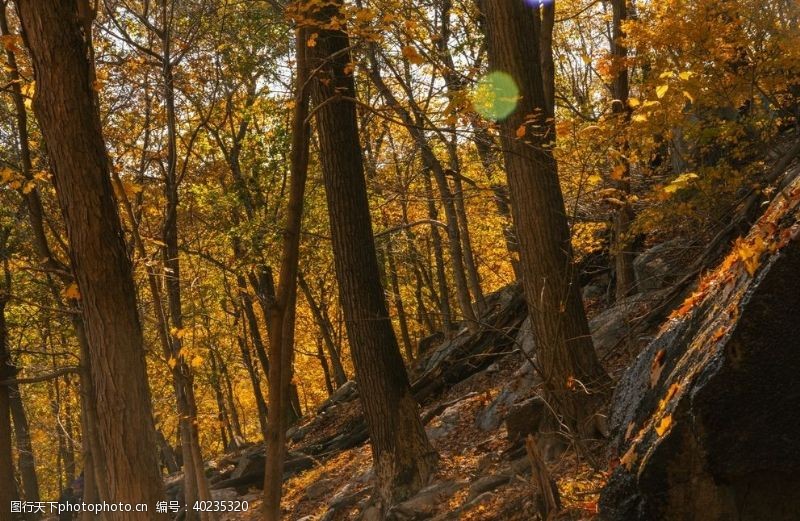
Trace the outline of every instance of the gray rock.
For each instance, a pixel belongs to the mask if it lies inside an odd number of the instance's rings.
[[[634,261],[634,270],[639,291],[644,292],[658,290],[668,286],[676,281],[676,275],[680,270],[680,261],[688,246],[685,239],[678,238],[654,246],[638,255]]]
[[[390,508],[385,517],[386,521],[408,521],[429,518],[442,503],[466,486],[466,482],[452,480],[435,483],[423,489],[411,498],[401,503]]]
[[[612,430],[611,451],[622,459],[601,495],[601,517],[608,521],[645,521],[655,519],[694,519],[754,521],[795,521],[800,510],[800,475],[800,424],[798,420],[800,349],[800,241],[796,238],[780,252],[769,256],[752,278],[740,265],[729,270],[732,280],[722,281],[682,317],[676,319],[643,351],[621,379],[614,394],[610,425]],[[795,213],[790,222],[798,221]]]
[[[511,479],[510,475],[498,474],[496,475],[484,476],[472,482],[469,487],[469,492],[467,500],[470,501],[484,493],[492,491],[499,487],[508,483]]]
[[[239,499],[239,495],[235,489],[229,488],[217,490],[212,490],[211,493],[212,499],[216,501],[234,501]]]
[[[329,491],[333,487],[336,480],[329,478],[322,478],[324,479],[319,479],[312,483],[305,489],[304,494],[306,498],[313,501],[321,497]]]
[[[524,440],[527,436],[536,434],[547,411],[544,403],[539,397],[533,397],[516,404],[512,405],[505,419],[508,437],[511,442],[518,442]]]

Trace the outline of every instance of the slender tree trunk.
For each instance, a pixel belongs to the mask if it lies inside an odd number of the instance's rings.
[[[630,235],[630,227],[634,217],[634,213],[629,198],[631,189],[630,176],[630,164],[627,158],[628,142],[623,136],[620,140],[620,156],[616,162],[614,186],[624,194],[623,205],[615,212],[613,226],[613,250],[616,296],[618,300],[635,293],[637,286],[634,268],[635,255]],[[621,134],[630,120],[631,112],[628,101],[629,91],[628,67],[626,62],[628,53],[623,40],[625,36],[622,26],[627,18],[627,0],[612,0],[612,40],[611,45],[616,73],[613,84],[612,112],[616,115]]]
[[[159,428],[156,432],[157,440],[162,461],[168,473],[171,474],[178,472],[180,468],[178,464],[175,452],[173,448],[169,443],[161,430]]]
[[[34,105],[51,161],[58,198],[63,213],[78,286],[81,293],[81,307],[86,329],[94,388],[94,401],[98,417],[115,420],[98,423],[99,457],[106,462],[106,495],[102,499],[112,502],[147,503],[152,507],[164,495],[155,450],[155,437],[145,363],[141,328],[137,311],[131,265],[126,251],[109,175],[109,162],[103,140],[91,61],[91,15],[88,2],[71,2],[18,0],[17,4],[26,42],[31,53],[37,86]],[[117,513],[107,516],[113,520],[134,520],[139,514]],[[151,512],[151,520],[166,517]]]
[[[296,32],[296,57],[295,104],[292,127],[291,162],[291,172],[286,221],[283,236],[281,264],[276,294],[268,315],[270,342],[270,356],[272,363],[269,374],[269,430],[266,442],[266,462],[264,492],[264,512],[266,521],[277,521],[281,519],[280,507],[285,448],[285,434],[290,418],[287,414],[288,407],[298,408],[295,414],[299,416],[299,399],[290,399],[294,342],[295,313],[301,227],[308,167],[310,131],[307,123],[309,99],[307,84],[309,71],[306,57],[307,47],[306,43],[308,32],[299,28]],[[294,388],[294,397],[298,396]]]
[[[0,483],[4,484],[0,488],[0,521],[9,521],[13,519],[10,509],[12,501],[20,499],[17,492],[13,460],[12,435],[9,386],[1,382],[4,380],[13,378],[15,374],[8,347],[8,335],[6,323],[5,312],[10,293],[11,278],[8,266],[8,256],[6,251],[7,233],[0,233],[0,261],[3,265],[4,270],[3,284],[0,288]]]
[[[512,208],[520,244],[524,288],[536,342],[539,367],[545,382],[545,396],[565,425],[583,435],[594,434],[598,419],[596,413],[609,380],[596,356],[577,282],[564,203],[558,179],[556,162],[549,147],[551,124],[546,121],[546,107],[541,70],[538,59],[530,60],[540,54],[537,14],[522,2],[504,2],[485,0],[479,4],[485,16],[490,67],[511,74],[519,87],[520,99],[515,111],[500,123],[506,170],[513,201]],[[516,138],[518,130],[531,116],[534,125],[526,126],[525,139]]]
[[[353,76],[345,71],[351,61],[348,36],[344,31],[325,28],[343,6],[341,0],[335,0],[314,13],[319,23],[317,45],[308,49],[311,69],[317,71],[312,83],[320,150],[320,157],[327,197],[337,280],[361,398],[371,441],[378,491],[385,507],[403,500],[425,485],[434,471],[437,455],[430,445],[419,417],[418,406],[412,395],[404,365],[389,317],[384,294],[380,284],[355,107],[355,90]]]
[[[329,320],[323,313],[319,305],[314,298],[310,288],[302,273],[298,273],[298,284],[302,291],[311,310],[316,322],[333,368],[333,377],[337,388],[347,382],[347,377],[342,364],[340,354],[336,346],[333,338],[332,325]]]
[[[555,0],[545,2],[541,2],[540,13],[540,31],[539,36],[540,49],[539,56],[540,58],[545,110],[547,118],[554,118],[555,114],[555,70],[553,50],[553,36],[555,24]]]
[[[420,118],[414,119],[410,111],[401,105],[381,76],[376,54],[373,46],[370,52],[370,65],[369,74],[372,81],[382,96],[403,122],[420,151],[425,168],[432,174],[440,194],[445,215],[448,238],[448,247],[456,289],[456,295],[460,310],[469,329],[473,331],[477,329],[477,319],[472,306],[468,279],[465,269],[461,234],[454,196],[448,182],[445,169],[436,157],[422,130]]]
[[[449,290],[447,282],[441,235],[437,226],[431,225],[431,234],[436,272],[440,298],[440,309],[443,333],[447,339],[452,335],[452,315],[450,307],[450,303]],[[434,221],[438,220],[438,213],[433,195],[433,190],[429,172],[423,173],[423,179],[425,183],[425,190],[428,209],[428,218]]]
[[[234,398],[234,393],[231,378],[225,362],[219,356],[220,370],[225,384],[226,394],[225,396],[228,404],[228,409],[230,413],[231,425],[234,437],[239,441],[239,445],[243,445],[246,441],[241,425],[239,415]]]
[[[396,311],[401,334],[402,343],[406,353],[407,360],[410,362],[414,360],[414,349],[409,332],[408,324],[405,309],[400,291],[399,279],[394,254],[392,250],[392,244],[391,237],[387,237],[384,246],[386,258],[388,266],[388,274],[392,292],[393,302]]]
[[[333,394],[335,389],[333,380],[332,380],[330,367],[328,363],[323,344],[322,336],[318,334],[315,339],[315,343],[317,348],[317,358],[320,362],[320,366],[323,372],[327,393],[329,397]]]
[[[211,384],[215,397],[218,413],[217,418],[220,429],[220,437],[223,451],[229,450],[229,447],[238,447],[238,443],[235,439],[222,388],[219,367],[216,359],[216,355],[212,349],[210,353],[211,369]]]
[[[479,316],[485,311],[486,305],[473,249],[464,199],[464,194],[458,150],[457,136],[453,124],[449,129],[450,139],[445,138],[449,157],[453,180],[453,195],[457,219],[459,224],[464,256],[464,263],[470,290],[475,299]],[[444,0],[442,4],[440,37],[437,42],[438,51],[444,63],[442,74],[447,90],[447,94],[450,102],[454,103],[466,85],[462,78],[457,74],[449,47],[451,34],[450,17],[452,6],[452,0]]]
[[[266,440],[268,430],[267,421],[267,414],[268,412],[266,402],[261,387],[258,375],[244,335],[237,335],[237,342],[239,345],[243,363],[248,373],[253,390],[256,403],[260,429],[263,439]],[[248,327],[243,324],[245,332]]]

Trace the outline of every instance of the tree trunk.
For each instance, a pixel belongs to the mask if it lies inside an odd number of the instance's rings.
[[[407,360],[410,362],[414,360],[414,347],[410,337],[405,308],[400,291],[400,285],[394,253],[392,250],[393,246],[391,236],[387,236],[385,240],[384,249],[388,267],[388,276],[391,287],[392,297],[393,303],[396,311],[401,334],[402,343],[406,353]],[[383,224],[388,225],[388,223]]]
[[[267,416],[268,412],[266,402],[261,387],[259,379],[246,339],[245,335],[237,335],[237,342],[239,345],[243,363],[248,373],[256,402],[260,429],[262,435],[262,439],[266,440],[268,428],[267,423]],[[243,324],[243,331],[247,331],[247,326]]]
[[[319,305],[316,301],[302,273],[298,273],[298,284],[302,291],[311,310],[316,322],[333,368],[333,377],[337,388],[347,382],[347,377],[342,364],[340,354],[335,344],[333,337],[332,326],[329,320],[323,313]]]
[[[524,287],[536,342],[539,367],[545,382],[545,396],[566,426],[582,435],[594,435],[597,424],[596,412],[609,380],[595,354],[573,263],[569,229],[555,161],[550,148],[552,124],[546,121],[547,110],[539,61],[540,54],[537,13],[520,1],[504,2],[486,0],[479,3],[485,16],[489,60],[491,68],[510,74],[520,89],[519,105],[500,125],[506,167],[512,199],[512,208],[519,240]],[[526,127],[524,139],[515,137],[520,127],[532,116],[533,124]]]
[[[3,265],[4,271],[4,283],[0,290],[0,483],[4,484],[0,488],[0,521],[12,521],[11,502],[20,499],[17,492],[13,460],[12,435],[9,386],[2,383],[3,380],[9,379],[15,376],[8,347],[8,338],[5,315],[6,306],[9,299],[11,278],[8,268],[7,252],[5,250],[7,236],[4,232],[5,237],[0,237],[0,261]]]
[[[450,298],[445,269],[441,235],[437,226],[431,225],[431,231],[437,280],[439,288],[440,302],[440,309],[442,324],[442,331],[446,338],[450,337],[452,333],[452,315],[450,305]],[[433,195],[433,191],[430,172],[424,172],[423,177],[428,209],[428,217],[433,221],[438,221],[438,213]]]
[[[282,255],[277,290],[268,316],[270,341],[270,358],[272,362],[269,373],[269,428],[266,441],[266,462],[264,486],[264,512],[266,521],[281,521],[280,507],[286,446],[285,439],[287,426],[293,418],[287,415],[289,407],[296,409],[294,416],[300,416],[296,387],[291,384],[294,344],[295,313],[301,227],[308,167],[310,132],[307,121],[309,104],[306,32],[303,28],[296,30],[296,60],[295,103],[292,126],[291,159],[291,173],[287,214],[282,243]]]
[[[350,61],[349,38],[344,31],[325,28],[344,5],[341,0],[336,0],[315,12],[316,19],[322,27],[317,28],[317,45],[308,49],[311,69],[317,72],[311,83],[319,138],[320,157],[327,197],[337,280],[361,398],[372,446],[373,460],[380,496],[385,507],[403,500],[425,485],[433,472],[438,457],[428,441],[419,416],[418,406],[411,393],[406,372],[389,316],[384,293],[380,285],[355,108],[355,89],[352,75],[346,71]]]
[[[106,502],[145,503],[152,507],[164,496],[155,449],[155,437],[141,330],[136,304],[131,264],[126,251],[109,175],[109,162],[103,140],[92,67],[90,34],[92,18],[86,3],[34,0],[17,0],[26,42],[31,54],[37,86],[34,105],[51,161],[58,198],[64,216],[72,261],[81,295],[81,307],[86,329],[94,388],[93,400],[98,416],[107,420],[98,424],[99,457],[106,462]],[[109,515],[112,520],[134,520],[139,514],[123,512]],[[151,519],[165,518],[152,512]]]
[[[634,268],[635,253],[630,235],[630,228],[634,215],[629,198],[631,189],[630,176],[630,163],[626,157],[628,149],[627,140],[623,137],[620,141],[620,156],[616,162],[615,187],[623,193],[623,205],[615,212],[613,226],[613,250],[616,296],[618,300],[630,295],[636,291],[637,285]],[[627,50],[623,41],[625,36],[622,26],[627,18],[627,0],[612,0],[612,40],[611,45],[616,73],[613,83],[613,93],[612,110],[620,127],[620,132],[624,132],[624,127],[630,121],[631,111],[628,103],[629,93],[629,82],[627,60]]]
[[[422,131],[421,118],[417,115],[416,122],[410,111],[401,105],[381,76],[376,53],[373,46],[370,52],[370,64],[369,75],[381,95],[398,116],[406,127],[415,143],[419,148],[424,166],[433,176],[440,194],[445,215],[448,238],[448,248],[452,264],[458,304],[468,328],[472,331],[477,330],[477,318],[472,306],[468,279],[465,268],[461,234],[454,196],[448,182],[445,169],[436,157],[432,148]]]

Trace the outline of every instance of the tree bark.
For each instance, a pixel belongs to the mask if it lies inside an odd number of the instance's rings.
[[[407,375],[389,316],[384,293],[380,284],[355,107],[355,88],[352,74],[346,71],[350,59],[348,35],[342,30],[329,29],[331,20],[339,16],[344,2],[335,0],[314,13],[319,26],[314,28],[318,35],[316,46],[309,48],[310,68],[317,71],[311,83],[319,138],[320,158],[326,190],[337,279],[362,403],[370,436],[378,491],[385,507],[403,500],[425,485],[433,472],[438,457],[428,441],[419,416],[418,406],[411,393]]]
[[[620,172],[614,182],[615,187],[623,193],[623,206],[615,211],[613,227],[613,252],[615,280],[615,294],[617,301],[636,292],[637,284],[634,268],[635,253],[630,235],[630,228],[634,215],[629,199],[631,189],[630,176],[630,164],[626,156],[628,148],[628,142],[623,136],[620,140],[620,156],[616,162]],[[629,80],[628,67],[626,62],[628,53],[623,40],[625,35],[621,26],[627,18],[627,0],[612,0],[612,40],[611,44],[615,75],[613,83],[613,93],[612,110],[620,127],[619,133],[624,132],[624,128],[630,120],[631,110],[628,103],[629,93]]]
[[[286,450],[285,443],[286,430],[291,417],[287,415],[289,407],[296,408],[296,417],[300,412],[296,391],[290,396],[292,376],[296,300],[300,239],[306,182],[308,169],[310,132],[307,120],[308,115],[309,95],[307,87],[309,73],[307,59],[306,30],[301,28],[296,31],[296,60],[295,103],[292,126],[291,161],[291,172],[287,215],[283,234],[281,263],[277,290],[268,315],[270,342],[270,358],[272,362],[269,373],[269,428],[266,441],[266,461],[264,491],[264,512],[266,521],[281,521],[280,505],[284,462]]]
[[[13,460],[12,433],[10,407],[10,390],[8,385],[0,384],[0,483],[4,484],[0,489],[0,521],[9,521],[13,519],[10,510],[11,502],[20,499],[17,492]],[[9,299],[11,278],[8,268],[8,262],[6,248],[7,233],[3,233],[4,237],[0,237],[0,261],[3,265],[4,271],[3,284],[0,288],[0,382],[15,377],[8,346],[8,335],[5,314],[6,305]]]
[[[26,42],[31,54],[37,86],[34,107],[50,156],[58,198],[63,214],[70,245],[70,253],[81,297],[81,307],[86,329],[94,388],[93,399],[100,422],[97,427],[101,460],[106,461],[105,500],[111,502],[148,503],[152,509],[163,496],[162,483],[155,450],[155,437],[145,363],[142,334],[137,310],[131,264],[126,251],[109,175],[109,161],[103,140],[92,67],[90,34],[92,18],[87,3],[34,0],[18,0],[17,4]],[[134,520],[139,514],[123,512],[108,515],[111,520]],[[151,520],[166,517],[151,512]]]
[[[479,4],[485,16],[489,59],[491,68],[510,74],[521,92],[516,110],[500,123],[505,163],[512,199],[512,208],[519,240],[524,288],[536,342],[538,364],[545,383],[545,397],[567,427],[581,435],[593,435],[598,424],[597,410],[610,380],[597,359],[584,310],[572,257],[569,229],[555,161],[550,146],[552,124],[547,122],[547,109],[539,60],[540,55],[537,13],[521,1],[483,0]],[[525,138],[516,138],[519,127],[526,124],[533,117],[533,125],[526,126]]]

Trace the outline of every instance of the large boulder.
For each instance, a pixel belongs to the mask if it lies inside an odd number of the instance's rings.
[[[601,496],[601,519],[612,521],[689,520],[797,520],[800,513],[800,331],[800,247],[797,205],[800,198],[800,186],[796,185],[776,200],[746,238],[738,242],[726,260],[701,281],[696,292],[681,306],[623,376],[615,392],[611,413],[612,451],[620,460]]]

